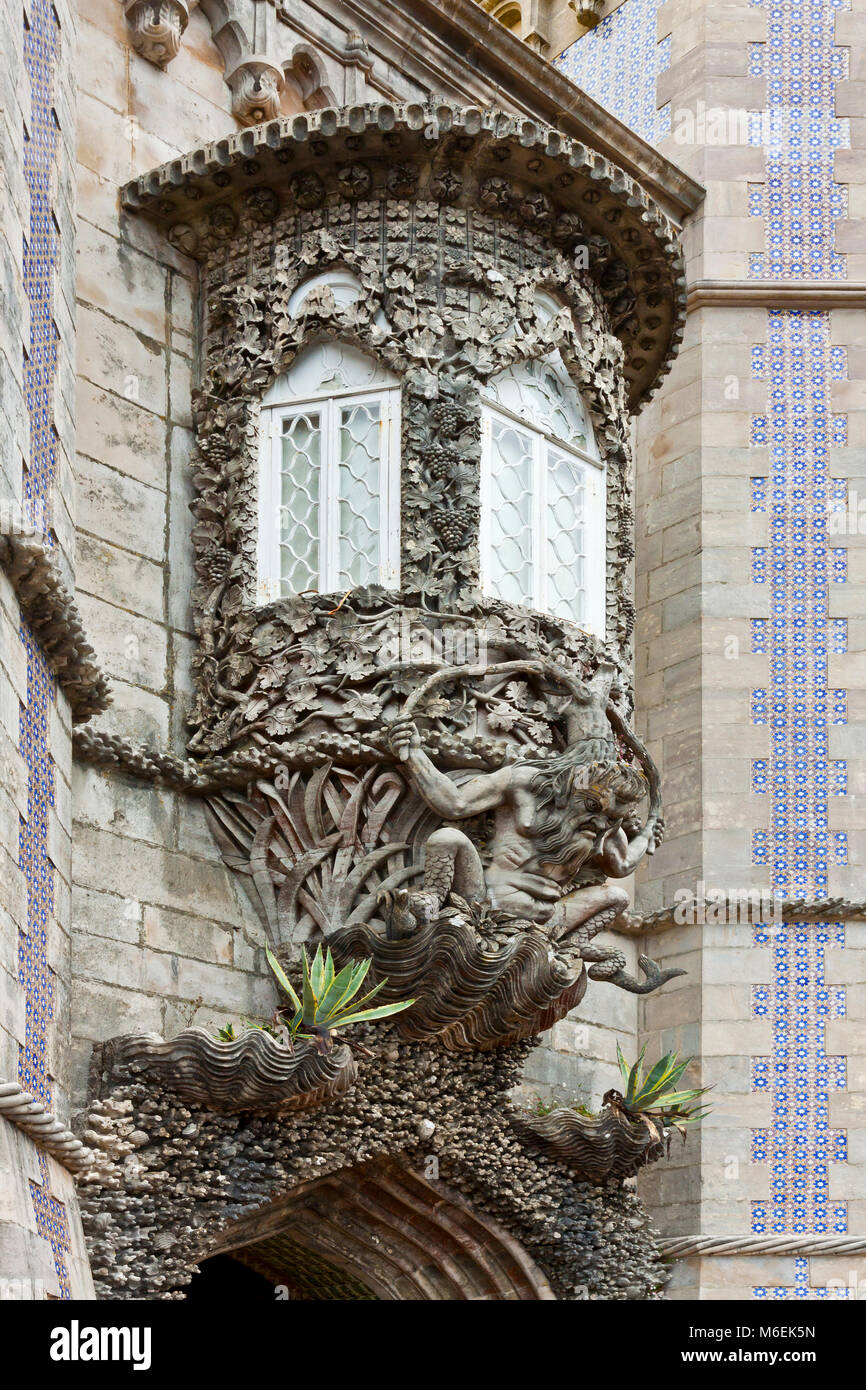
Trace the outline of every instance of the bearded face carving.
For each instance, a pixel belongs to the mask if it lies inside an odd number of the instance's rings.
[[[616,757],[584,762],[582,738],[558,756],[522,760],[457,785],[423,750],[420,733],[411,719],[397,720],[390,729],[391,746],[426,804],[439,816],[457,822],[492,812],[493,828],[486,866],[471,837],[453,825],[434,831],[426,841],[423,889],[387,895],[386,907],[391,915],[399,918],[401,936],[434,919],[454,892],[468,902],[485,900],[499,912],[545,929],[554,941],[569,945],[594,964],[595,978],[606,978],[636,993],[647,988],[625,974],[623,954],[613,947],[592,946],[593,938],[628,910],[629,898],[624,889],[605,880],[630,875],[644,854],[653,853],[663,837],[664,823],[644,772]],[[649,803],[645,819],[636,814],[646,798]],[[653,989],[664,981],[652,978]]]

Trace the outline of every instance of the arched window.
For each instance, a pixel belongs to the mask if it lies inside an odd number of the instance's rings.
[[[288,371],[275,382],[262,403],[260,438],[258,592],[260,603],[305,590],[340,592],[372,582],[395,588],[399,582],[399,384],[397,378],[359,350],[341,342],[317,342],[301,352]]]
[[[328,290],[333,298],[333,306],[338,310],[348,309],[363,293],[363,287],[359,279],[350,271],[344,268],[337,268],[311,276],[302,282],[293,292],[289,299],[287,307],[291,315],[298,316],[302,313],[307,302],[316,291]],[[383,310],[379,307],[373,321],[379,326],[387,329],[389,325]]]
[[[520,363],[489,379],[483,398],[481,542],[482,585],[487,594],[571,620],[603,637],[605,613],[605,477],[593,431],[579,394],[558,352],[544,358]]]

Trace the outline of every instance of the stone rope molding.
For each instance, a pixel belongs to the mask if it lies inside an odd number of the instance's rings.
[[[93,1160],[93,1155],[90,1149],[16,1082],[0,1080],[0,1117],[9,1121],[15,1125],[70,1172],[77,1173],[90,1166]]]
[[[791,1255],[795,1256],[853,1254],[866,1253],[866,1236],[852,1236],[786,1235],[771,1236],[744,1236],[722,1237],[700,1235],[663,1238],[658,1243],[663,1258],[680,1259],[698,1255],[723,1256]]]
[[[49,666],[69,700],[73,722],[82,723],[108,708],[111,698],[108,682],[96,663],[94,650],[87,640],[79,611],[65,582],[56,559],[35,532],[0,535],[0,567],[6,572],[19,600],[22,620],[27,623],[44,652]]]
[[[775,900],[774,913],[767,916],[768,924],[775,922],[789,923],[839,921],[866,917],[866,901],[830,897],[821,899]],[[678,914],[687,913],[697,907],[701,900],[693,898],[686,903],[662,908],[652,913],[631,915],[626,926],[613,929],[630,936],[640,936],[646,934],[658,934],[678,926],[696,924],[692,922],[676,920]],[[726,895],[725,906],[719,905],[718,911],[725,912],[729,903],[733,909],[740,906],[740,897],[736,894]],[[753,921],[752,915],[744,919],[734,911],[733,923],[743,920]]]

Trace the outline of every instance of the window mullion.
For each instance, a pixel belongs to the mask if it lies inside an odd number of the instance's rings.
[[[321,507],[321,540],[322,562],[321,587],[323,592],[335,592],[338,586],[340,545],[339,530],[339,472],[336,423],[339,409],[338,401],[332,397],[325,401],[322,416],[322,480],[324,487],[324,498]]]
[[[373,402],[378,406],[378,427],[379,437],[378,470],[379,507],[378,520],[378,551],[377,578],[381,584],[390,564],[390,550],[389,546],[390,528],[389,448],[390,436],[390,418],[388,393],[383,393],[373,398]]]
[[[533,590],[534,606],[541,611],[547,611],[546,552],[546,442],[542,434],[534,434],[533,555]]]
[[[479,532],[479,556],[480,576],[482,588],[489,590],[491,562],[490,551],[490,508],[492,504],[492,435],[491,414],[489,408],[484,407],[482,412],[481,433]]]
[[[386,587],[396,581],[399,563],[399,512],[397,482],[397,463],[398,453],[395,447],[396,413],[395,405],[396,393],[390,389],[380,396],[380,437],[381,441],[380,458],[380,557],[379,574],[380,582]]]
[[[280,598],[282,591],[282,554],[281,545],[282,523],[282,446],[283,412],[271,411],[269,422],[268,512],[271,519],[269,530],[268,558],[269,572],[269,598]]]

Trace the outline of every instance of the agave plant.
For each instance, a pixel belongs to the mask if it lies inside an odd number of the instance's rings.
[[[686,1126],[698,1121],[709,1112],[711,1106],[695,1106],[695,1102],[711,1088],[676,1090],[677,1083],[692,1060],[678,1061],[675,1053],[665,1054],[646,1075],[642,1071],[646,1045],[633,1066],[629,1068],[621,1049],[617,1043],[617,1060],[625,1085],[625,1095],[615,1090],[608,1091],[604,1097],[603,1102],[633,1120],[642,1121],[648,1126],[656,1142],[662,1142],[666,1131],[676,1130],[686,1139]]]
[[[271,1022],[263,1022],[247,1019],[242,1019],[240,1025],[240,1033],[236,1028],[234,1021],[227,1021],[225,1025],[217,1029],[217,1036],[220,1041],[227,1042],[233,1042],[239,1040],[245,1031],[261,1031],[267,1033],[279,1041],[284,1041],[287,1030],[279,1017],[276,1014]]]
[[[279,984],[291,1002],[295,1012],[286,1021],[290,1037],[315,1038],[319,1052],[327,1053],[333,1046],[332,1035],[336,1029],[393,1015],[410,1007],[416,1000],[389,1003],[372,1008],[366,1007],[388,981],[384,980],[359,999],[355,999],[372,962],[368,959],[356,964],[351,963],[336,972],[330,947],[324,956],[319,945],[311,966],[305,951],[302,952],[303,966],[302,997],[298,995],[270,948],[266,948],[268,962]]]

